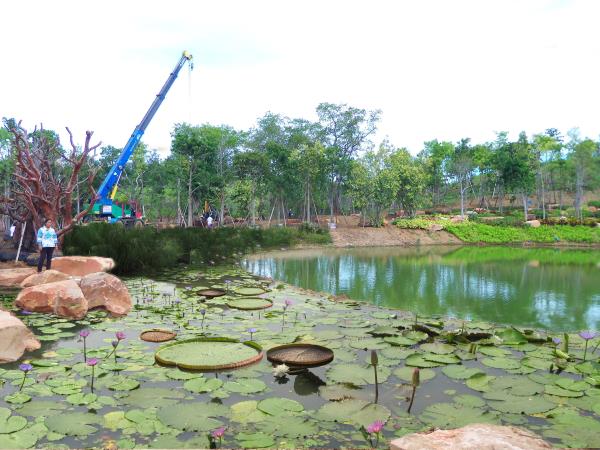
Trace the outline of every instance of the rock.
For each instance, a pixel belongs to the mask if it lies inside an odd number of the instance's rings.
[[[47,270],[40,273],[36,273],[30,276],[23,280],[20,284],[21,287],[24,288],[37,285],[70,279],[70,276],[56,270],[50,269],[52,270]]]
[[[88,308],[104,307],[109,312],[114,315],[126,315],[132,309],[132,300],[127,288],[123,282],[116,276],[102,272],[87,275],[81,279],[80,287],[84,295],[88,302]]]
[[[62,317],[78,319],[82,318],[86,315],[88,308],[88,303],[76,281],[72,280],[65,280],[28,287],[22,290],[18,295],[15,301],[16,306],[29,311],[47,313],[52,313]]]
[[[466,216],[457,215],[452,217],[451,216],[450,221],[452,223],[459,223],[463,222],[468,219],[467,218]]]
[[[525,222],[526,225],[531,227],[533,228],[537,228],[541,226],[541,222],[538,220],[529,220]]]
[[[0,287],[12,288],[16,288],[20,287],[20,283],[25,279],[30,276],[36,273],[36,270],[32,268],[15,268],[13,269],[8,269],[0,270]]]
[[[485,424],[472,424],[461,428],[449,430],[438,430],[428,433],[413,433],[392,441],[390,445],[390,450],[452,450],[456,449],[467,450],[534,450],[549,449],[553,447],[532,432],[513,426],[504,426]]]
[[[432,231],[436,232],[444,230],[443,229],[443,225],[434,223],[430,225],[428,229],[430,230],[428,231]]]
[[[92,273],[109,271],[113,269],[115,265],[114,260],[110,258],[96,257],[70,256],[60,257],[52,259],[52,268],[69,275],[78,276],[84,276]]]
[[[25,351],[32,351],[40,348],[40,343],[22,321],[8,312],[0,309],[0,363],[11,362],[18,360],[22,356]]]

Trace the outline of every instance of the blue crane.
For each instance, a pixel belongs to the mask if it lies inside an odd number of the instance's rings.
[[[193,68],[192,57],[189,53],[184,51],[179,61],[165,83],[141,121],[136,127],[114,165],[106,176],[97,192],[97,198],[91,213],[98,218],[108,218],[113,222],[119,220],[129,223],[135,223],[136,217],[132,217],[131,209],[126,215],[125,204],[115,205],[114,199],[117,191],[118,185],[126,164],[135,150],[147,127],[156,113],[185,63],[189,62],[191,70]],[[137,210],[137,218],[141,217],[140,212]]]

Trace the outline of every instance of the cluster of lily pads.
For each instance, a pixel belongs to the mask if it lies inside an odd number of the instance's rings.
[[[594,332],[563,334],[496,326],[489,323],[422,317],[350,301],[334,301],[325,295],[257,279],[235,266],[198,270],[172,269],[153,279],[126,279],[136,306],[127,317],[114,319],[99,311],[92,312],[83,320],[73,321],[45,315],[17,312],[43,343],[42,349],[0,369],[0,448],[27,448],[37,446],[60,448],[101,446],[173,448],[224,447],[384,447],[389,439],[433,427],[452,428],[478,422],[520,425],[561,446],[600,447],[600,372],[598,338]],[[334,350],[335,358],[329,365],[308,370],[276,372],[265,358],[244,367],[219,371],[186,370],[210,359],[212,366],[255,357],[259,351],[294,342],[319,344]],[[151,343],[136,338],[143,331],[162,327],[178,333],[175,342]],[[208,289],[223,290],[225,295],[206,299],[198,292]],[[188,346],[202,341],[204,360]],[[209,339],[230,345],[225,352],[219,347],[211,348]],[[118,334],[124,330],[128,337],[123,345]]]

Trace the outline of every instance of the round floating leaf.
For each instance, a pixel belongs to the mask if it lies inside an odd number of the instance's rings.
[[[563,397],[581,397],[585,394],[580,391],[576,391],[565,389],[555,385],[545,385],[545,393],[551,395]]]
[[[489,388],[490,395],[495,392],[502,392],[519,396],[532,396],[544,391],[544,386],[530,379],[517,376],[506,376],[504,377],[498,377],[489,384]]]
[[[442,370],[443,373],[450,378],[462,380],[463,379],[468,379],[472,377],[477,374],[481,374],[483,373],[480,369],[474,368],[466,367],[462,365],[448,365],[450,366],[443,367]]]
[[[407,382],[411,382],[412,380],[413,373],[415,369],[412,367],[402,367],[394,370],[393,374],[397,377]],[[424,368],[419,371],[420,381],[423,382],[434,378],[436,374],[434,370]]]
[[[457,395],[453,397],[454,402],[460,404],[464,406],[473,407],[485,407],[485,402],[481,398],[473,395],[465,394],[460,394],[462,395]]]
[[[254,342],[240,342],[234,339],[224,338],[195,338],[168,344],[160,348],[155,355],[157,362],[166,365],[195,370],[211,370],[240,367],[257,361],[262,358],[262,348]]]
[[[377,350],[382,349],[388,347],[388,344],[377,338],[364,338],[362,339],[354,340],[349,343],[350,347],[357,349],[373,350]]]
[[[481,346],[478,348],[478,352],[484,355],[494,357],[500,357],[507,356],[512,354],[510,351],[500,348],[492,346]]]
[[[214,417],[226,416],[228,412],[228,408],[224,406],[213,403],[204,404],[192,403],[187,404],[171,405],[158,410],[157,417],[164,425],[183,431],[210,431],[223,425],[223,423]]]
[[[406,358],[405,365],[422,368],[427,368],[436,367],[444,365],[444,363],[437,362],[425,360],[421,354],[414,354]]]
[[[456,347],[448,344],[438,343],[424,343],[426,344],[421,344],[420,348],[425,351],[430,353],[439,354],[448,354],[453,353],[456,349]]]
[[[518,361],[506,358],[500,357],[494,357],[490,358],[484,358],[481,362],[485,365],[489,367],[500,369],[516,369],[520,367],[520,365]]]
[[[352,385],[344,384],[329,384],[331,385],[320,386],[318,390],[320,396],[326,400],[335,401],[340,401],[346,399],[356,398],[365,399],[365,396],[371,396],[372,394],[366,392],[361,388],[356,387]]]
[[[303,411],[304,409],[303,405],[296,401],[290,399],[273,397],[263,400],[258,403],[257,408],[261,411],[267,414],[274,416],[279,416],[288,413],[297,413]]]
[[[411,346],[416,344],[418,342],[415,340],[413,340],[403,336],[394,336],[390,337],[384,337],[384,342],[396,346]]]
[[[223,384],[223,381],[217,378],[212,378],[208,379],[203,377],[189,380],[184,383],[184,388],[192,392],[197,393],[204,393],[213,391],[220,388]]]
[[[96,394],[89,393],[85,394],[80,392],[81,393],[72,394],[67,396],[66,400],[73,405],[87,405],[92,403],[96,401],[98,397]]]
[[[30,429],[23,429],[17,432],[9,434],[0,434],[0,448],[5,449],[30,448],[36,445],[38,440],[38,436],[30,432]]]
[[[273,301],[266,298],[252,297],[245,298],[240,298],[228,300],[226,304],[228,307],[241,310],[260,310],[269,308],[273,306]]]
[[[184,397],[183,393],[177,390],[162,388],[141,388],[130,392],[128,396],[122,399],[122,403],[139,408],[144,409],[161,406],[170,405],[177,403]]]
[[[489,385],[490,381],[494,380],[496,377],[487,375],[482,372],[474,373],[470,378],[467,379],[466,384],[471,389],[482,392],[489,390]],[[451,365],[447,367],[452,367]]]
[[[266,384],[258,379],[251,379],[244,378],[234,381],[229,381],[224,384],[223,388],[227,391],[234,393],[247,394],[251,394],[261,392],[266,389]]]
[[[494,412],[488,412],[483,409],[469,406],[463,406],[456,403],[437,403],[427,407],[419,417],[424,422],[437,428],[449,429],[450,428],[458,428],[473,423],[499,423],[499,414]]]
[[[240,433],[236,435],[236,439],[243,448],[264,448],[273,446],[275,443],[274,439],[270,435],[263,433],[257,432],[259,433]]]
[[[280,418],[272,416],[268,416],[267,420],[257,424],[257,428],[262,432],[278,437],[303,438],[312,436],[318,432],[318,427],[314,422],[302,417],[288,416],[285,417],[285,426],[281,426],[281,422]]]
[[[21,392],[16,392],[12,394],[5,397],[4,399],[7,403],[18,404],[23,404],[28,402],[31,400],[31,396],[25,393]]]
[[[236,403],[230,407],[231,411],[231,415],[230,419],[234,422],[244,423],[254,423],[264,421],[270,416],[261,411],[257,409],[258,402],[253,400],[249,400]]]
[[[139,381],[130,378],[118,379],[115,383],[109,385],[108,387],[110,390],[121,391],[130,391],[138,388],[140,385]]]
[[[556,385],[564,389],[568,389],[569,390],[578,392],[587,390],[589,387],[588,383],[584,381],[578,381],[568,378],[561,378],[555,382]]]
[[[261,288],[255,287],[239,287],[234,289],[233,290],[234,293],[243,296],[256,296],[264,293],[268,291]]]
[[[449,364],[457,364],[462,361],[455,355],[451,354],[442,354],[426,353],[421,355],[424,360],[438,363]]]
[[[497,410],[505,413],[522,414],[527,414],[529,415],[546,412],[554,408],[556,404],[545,399],[538,395],[530,397],[506,394],[492,393],[488,392],[483,394],[485,399],[492,398],[488,401],[488,405]]]
[[[61,410],[65,409],[67,407],[63,404],[58,402],[52,401],[35,400],[22,406],[19,410],[19,414],[25,416],[37,418],[40,417],[47,417],[52,415],[61,414]]]
[[[331,381],[339,383],[348,383],[358,386],[376,383],[375,382],[374,371],[373,367],[363,366],[356,364],[341,364],[331,367],[327,372],[327,376]],[[389,376],[391,372],[386,366],[377,367],[378,375],[378,382],[381,383],[385,382]]]
[[[99,423],[100,419],[99,417],[93,414],[78,412],[72,413],[63,413],[54,416],[50,416],[45,419],[45,424],[50,431],[60,434],[70,436],[86,436],[97,431],[97,430],[93,425]]]
[[[390,416],[390,411],[382,405],[375,404],[359,399],[350,399],[337,402],[330,402],[324,405],[317,411],[316,418],[319,420],[331,421],[345,423],[350,423],[367,426],[376,420],[380,420],[386,422]]]
[[[0,434],[8,434],[13,433],[22,429],[27,425],[27,419],[23,417],[19,416],[11,416],[11,410],[6,408],[0,407]]]
[[[548,438],[552,438],[560,440],[564,446],[575,448],[596,448],[600,447],[600,423],[596,418],[580,415],[574,411],[568,411],[564,413],[556,416],[551,422],[551,427],[544,430],[543,435]]]

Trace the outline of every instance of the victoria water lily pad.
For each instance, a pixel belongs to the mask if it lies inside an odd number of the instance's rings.
[[[300,344],[289,344],[276,347],[269,349],[267,353],[267,359],[271,362],[279,364],[285,364],[291,367],[317,367],[330,363],[334,358],[334,352],[326,347],[320,345],[299,343]]]
[[[158,350],[155,355],[157,362],[166,365],[195,370],[214,370],[239,367],[259,361],[262,357],[261,347],[252,342],[241,342],[233,339],[223,338],[194,338],[165,345]]]
[[[231,308],[243,310],[258,310],[265,309],[269,308],[273,306],[273,301],[269,299],[265,298],[255,297],[246,297],[242,298],[238,298],[227,301],[227,306]]]
[[[263,289],[258,287],[241,287],[233,289],[233,292],[239,295],[244,296],[256,296],[262,294],[266,292],[267,291]]]

